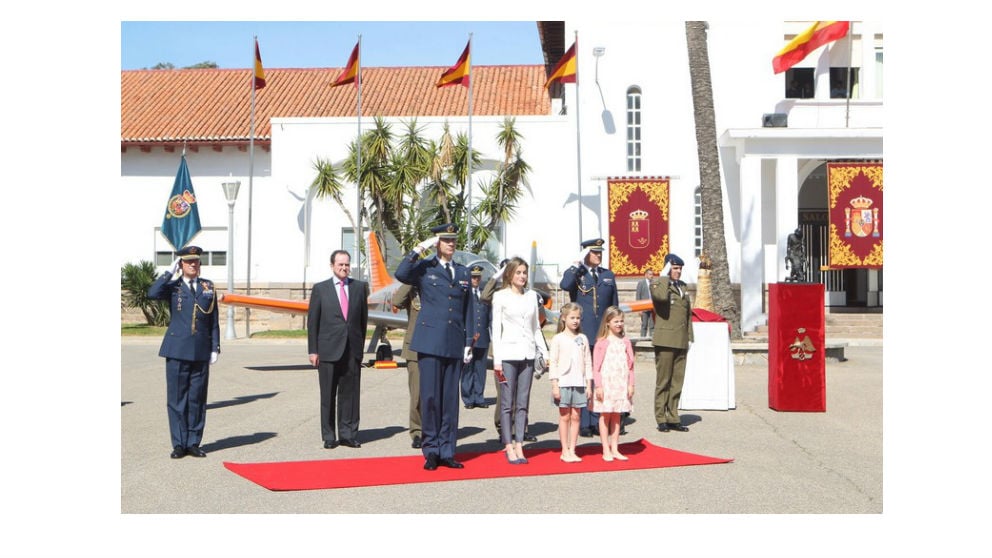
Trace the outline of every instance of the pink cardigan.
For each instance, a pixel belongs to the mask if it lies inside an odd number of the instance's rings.
[[[601,385],[601,367],[606,354],[607,346],[610,341],[609,337],[598,339],[593,349],[593,379],[596,385]],[[632,345],[628,337],[621,337],[622,342],[624,343],[627,360],[628,376],[627,382],[629,386],[634,386],[634,355]]]

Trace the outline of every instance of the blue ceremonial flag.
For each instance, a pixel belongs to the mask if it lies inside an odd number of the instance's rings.
[[[196,200],[185,157],[183,155],[167,205],[160,232],[170,241],[176,251],[181,250],[201,229]]]

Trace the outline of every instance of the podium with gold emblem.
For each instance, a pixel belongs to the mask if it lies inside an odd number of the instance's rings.
[[[824,284],[773,283],[769,285],[768,400],[770,409],[781,411],[797,411],[826,412],[825,376],[825,335]]]

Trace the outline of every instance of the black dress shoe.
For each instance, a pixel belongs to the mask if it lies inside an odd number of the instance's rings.
[[[457,461],[452,458],[445,459],[441,459],[438,463],[442,466],[455,469],[459,469],[464,468],[463,464]]]
[[[184,457],[186,454],[186,449],[180,446],[175,446],[170,456],[173,459],[178,459]]]
[[[472,409],[476,407],[476,405],[471,403],[464,405],[465,409]]]
[[[426,470],[432,471],[438,469],[439,459],[439,455],[431,453],[427,455],[424,467],[425,471]]]
[[[326,449],[333,449],[337,447],[338,447],[339,443],[336,441],[325,441],[323,447]]]
[[[490,407],[489,406],[487,403],[478,403],[474,405],[476,406],[474,407],[486,409]]]
[[[343,439],[340,441],[340,445],[349,447],[354,448],[360,448],[361,444],[357,440],[353,439]]]
[[[412,441],[411,446],[412,448],[419,449],[422,447],[422,440],[420,436],[415,436]]]
[[[669,432],[669,427],[667,423],[659,423],[657,427],[657,430],[661,432]]]
[[[527,433],[526,432],[523,436],[523,441],[531,442],[535,442],[537,441],[537,437],[531,434]]]
[[[588,429],[580,429],[579,435],[582,437],[591,437],[592,435],[590,430]]]
[[[197,444],[186,449],[186,453],[189,455],[200,458],[206,457],[207,454],[202,449],[201,450]]]
[[[668,423],[668,429],[673,430],[681,432],[688,432],[689,430],[688,428],[684,426],[680,423]]]

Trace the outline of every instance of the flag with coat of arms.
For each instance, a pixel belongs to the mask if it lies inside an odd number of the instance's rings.
[[[181,161],[167,205],[161,228],[162,233],[172,245],[175,251],[180,250],[190,242],[201,229],[195,195],[184,153]]]

